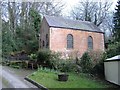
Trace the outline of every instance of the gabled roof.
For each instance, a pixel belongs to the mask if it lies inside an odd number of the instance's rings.
[[[52,27],[65,28],[77,30],[81,30],[95,32],[103,33],[98,27],[91,22],[86,21],[74,20],[66,19],[62,17],[50,16],[46,16],[48,15],[44,16],[44,17],[46,20],[49,26]]]

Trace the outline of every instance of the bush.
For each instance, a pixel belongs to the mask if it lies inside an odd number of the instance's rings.
[[[37,54],[30,53],[32,54],[28,55],[28,57],[31,59],[29,60],[36,61],[37,59]]]
[[[91,72],[93,74],[104,78],[104,60],[106,59],[107,55],[106,53],[103,53],[100,60],[99,61],[93,68]]]
[[[106,59],[107,55],[105,52],[99,51],[91,51],[84,53],[82,57],[81,58],[80,64],[84,73],[90,73],[94,75],[96,75],[100,77],[104,77],[104,60]]]
[[[43,49],[45,50],[40,50],[38,53],[37,60],[42,63],[47,64],[50,68],[63,72],[76,72],[77,70],[77,66],[76,62],[72,59],[63,59],[61,58],[61,54],[57,52],[53,52],[49,50],[47,50]]]
[[[59,62],[60,57],[59,53],[53,52],[49,50],[45,49],[41,49],[43,50],[39,50],[37,54],[37,62],[40,62],[41,64],[45,64],[49,66],[51,68],[57,69],[57,62],[58,64],[57,59]]]
[[[37,61],[41,63],[48,63],[50,59],[51,53],[52,52],[48,50],[44,50],[44,48],[42,51],[42,49],[38,51],[37,56]]]
[[[106,49],[107,57],[107,58],[111,58],[112,57],[120,54],[120,42],[116,42],[114,43],[109,45],[107,51]]]
[[[20,69],[18,68],[22,68],[22,64],[24,63],[20,62],[13,62],[15,61],[11,62],[13,61],[9,62],[9,66],[15,68]]]
[[[75,62],[69,59],[65,59],[67,60],[61,60],[58,65],[58,70],[62,72],[77,72],[77,67],[76,63],[73,63]]]
[[[82,72],[87,73],[89,73],[92,69],[92,61],[88,53],[89,52],[85,52],[82,56],[81,58],[80,65],[82,69]]]
[[[100,62],[103,56],[103,54],[104,52],[99,50],[95,51],[92,50],[88,52],[89,56],[91,57],[92,63],[92,67],[93,67]]]

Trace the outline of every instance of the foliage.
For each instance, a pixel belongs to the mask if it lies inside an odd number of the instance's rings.
[[[12,37],[12,33],[9,31],[8,30],[9,26],[8,22],[2,21],[2,27],[3,25],[2,30],[2,53],[5,55],[9,53],[7,52],[14,51],[15,51],[16,47],[15,43],[13,42],[15,42]]]
[[[37,59],[37,55],[32,53],[29,55],[27,56],[32,60],[36,60]]]
[[[40,67],[39,67],[37,71],[40,72],[44,72],[48,73],[46,72],[50,73],[48,72],[56,73],[60,73],[60,72],[54,69],[47,68],[45,67],[46,68]],[[36,72],[35,71],[35,73],[36,73]],[[33,72],[33,74],[34,74],[34,73]]]
[[[31,7],[29,14],[33,22],[33,25],[37,34],[38,34],[40,28],[41,18],[41,17],[37,11],[32,8]]]
[[[80,65],[82,67],[82,71],[85,73],[89,73],[91,71],[92,67],[92,62],[91,58],[88,53],[89,52],[85,52],[82,56],[81,58]]]
[[[98,50],[96,51],[92,50],[90,51],[88,51],[89,56],[91,57],[92,63],[92,67],[93,67],[100,62],[103,56],[103,53],[105,52]]]
[[[41,15],[50,15],[57,16],[61,15],[61,13],[63,6],[62,2],[57,2],[57,3],[53,0],[49,2],[20,2],[22,3],[14,2],[7,2],[1,3],[1,7],[4,8],[0,10],[4,13],[1,13],[2,17],[2,49],[3,55],[7,55],[12,52],[24,50],[28,52],[26,53],[35,53],[38,49],[39,45],[38,40],[40,27],[41,25]],[[5,11],[7,12],[4,12]]]
[[[58,63],[57,68],[59,71],[64,72],[77,72],[77,67],[76,62],[75,64],[72,60],[66,59],[67,60],[62,60]],[[57,62],[57,61],[56,60],[56,62]]]
[[[31,13],[27,15],[26,18],[21,17],[19,17],[23,19],[20,22],[20,24],[16,24],[15,26],[8,22],[3,20],[2,23],[2,49],[3,55],[8,55],[9,53],[19,51],[24,50],[28,53],[33,53],[37,51],[39,46],[37,45],[39,45],[38,40],[38,34],[40,33],[38,33],[41,23],[41,17],[38,13],[38,12],[33,9],[29,11]],[[9,14],[12,15],[12,13]],[[10,28],[13,27],[15,28]],[[15,17],[14,19],[16,19]],[[11,9],[12,11],[12,8]]]
[[[100,77],[103,77],[104,79],[104,61],[107,57],[107,55],[104,51],[104,54],[103,52],[99,61],[92,69],[91,73]]]
[[[17,69],[21,68],[20,67],[20,66],[12,64],[9,66]]]
[[[113,34],[115,38],[116,41],[120,41],[120,0],[118,0],[117,4],[118,2],[118,5],[116,5],[116,10],[115,8],[116,12],[114,13],[113,24],[114,22]]]
[[[108,45],[108,49],[106,50],[107,56],[107,58],[111,58],[112,57],[120,54],[120,0],[118,0],[115,11],[113,19],[114,26],[112,32],[113,30],[113,34],[114,40],[112,41],[113,42]]]
[[[74,60],[80,56],[80,55],[79,51],[75,50],[71,50],[67,53],[68,55],[66,58],[73,60],[72,59]]]
[[[9,64],[10,67],[17,68],[17,69],[22,68],[22,64],[24,64],[22,62],[18,62],[12,61],[14,62],[10,61]]]
[[[114,42],[116,43],[109,44],[107,51],[106,49],[107,57],[107,58],[111,58],[112,57],[120,54],[120,42]]]
[[[51,67],[52,68],[56,69],[57,68],[56,65],[58,63],[54,62],[58,60],[58,62],[60,58],[59,53],[56,53],[51,51],[47,49],[40,49],[37,54],[37,62],[42,62],[40,63],[45,64]]]
[[[43,49],[42,51],[42,49],[38,51],[37,56],[37,61],[40,61],[42,63],[46,63],[49,64],[50,59],[51,55],[51,51]],[[47,63],[47,62],[48,62],[49,63]]]
[[[100,77],[104,78],[104,61],[107,57],[107,53],[102,51],[91,51],[84,53],[81,59],[80,64],[82,68],[83,72],[88,73],[92,73],[90,74],[96,75]]]
[[[42,49],[44,50],[40,50],[38,53],[38,58],[37,56],[38,63],[40,61],[42,63],[49,65],[50,67],[59,71],[66,72],[76,72],[77,70],[77,65],[74,60],[68,59],[61,59],[60,57],[60,53],[49,51],[51,50]]]

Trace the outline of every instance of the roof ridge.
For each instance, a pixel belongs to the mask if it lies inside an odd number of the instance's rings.
[[[60,17],[54,16],[50,16],[46,15],[44,16],[49,26],[56,27],[67,28],[71,29],[84,30],[88,31],[97,32],[103,33],[94,23],[89,21],[75,20],[70,19],[62,17],[61,15],[61,17],[59,16]]]
[[[78,20],[70,19],[60,16],[54,16],[44,15],[46,18],[46,16],[49,17],[55,18],[53,17],[58,18],[59,18],[67,20],[75,21],[76,23],[76,21],[83,22],[92,23],[94,22],[86,21]]]

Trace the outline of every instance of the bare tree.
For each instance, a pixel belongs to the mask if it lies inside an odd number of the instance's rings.
[[[15,16],[16,13],[15,2],[10,3],[9,1],[8,4],[8,8],[9,16],[9,20],[10,30],[11,30],[13,34],[15,34],[16,26],[16,16],[15,18],[16,14]]]
[[[73,18],[74,19],[86,21],[90,21],[94,23],[95,25],[99,26],[103,23],[107,16],[108,13],[109,15],[109,10],[112,4],[113,3],[105,2],[93,2],[89,0],[87,0],[83,2],[79,2],[77,6],[75,7],[74,8],[71,12],[71,15]]]
[[[61,1],[53,0],[51,0],[47,2],[34,2],[32,5],[33,8],[34,6],[34,10],[35,9],[40,13],[43,15],[57,16],[60,16],[65,4]]]

